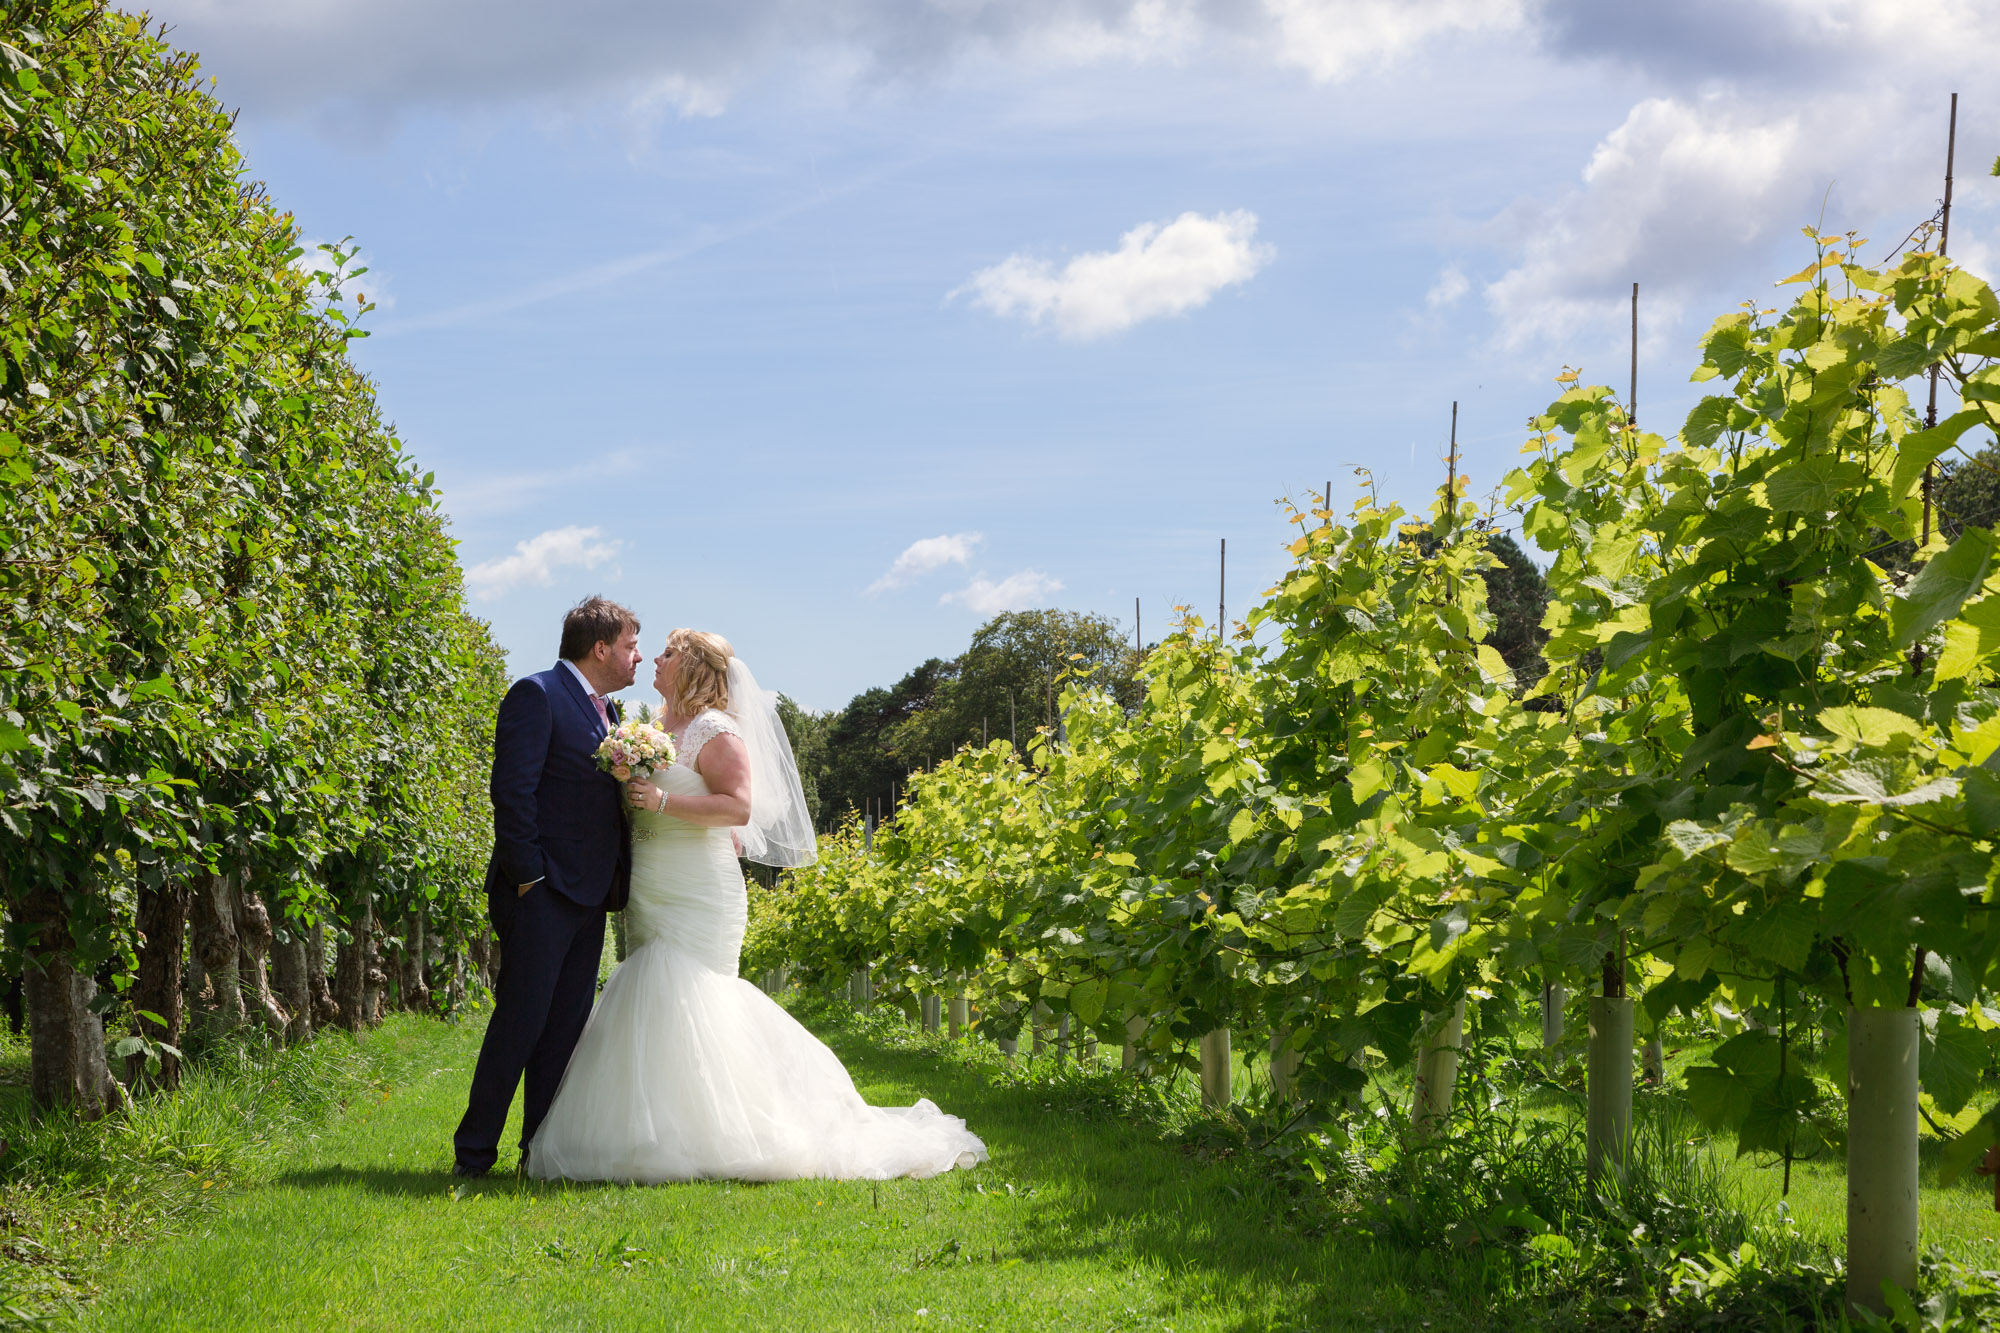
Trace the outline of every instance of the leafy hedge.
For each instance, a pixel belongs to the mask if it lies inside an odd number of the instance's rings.
[[[330,920],[350,951],[343,1021],[369,1021],[383,974],[375,951],[381,931],[463,942],[480,929],[474,898],[489,839],[483,788],[487,719],[503,685],[500,651],[464,607],[460,569],[429,478],[407,456],[346,349],[366,308],[340,250],[328,275],[299,267],[298,226],[247,179],[226,112],[204,91],[195,60],[135,19],[88,0],[8,0],[0,15],[0,675],[0,886],[31,1012],[37,1097],[99,1110],[112,1095],[94,1030],[95,977],[129,989],[148,1039],[178,1042],[183,922],[218,893],[243,947],[244,985],[262,984],[260,945],[278,947],[280,981],[291,986],[311,927]],[[211,1001],[235,985],[220,962],[210,968]],[[294,996],[273,1022],[313,1024]]]

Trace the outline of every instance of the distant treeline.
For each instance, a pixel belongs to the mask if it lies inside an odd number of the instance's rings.
[[[949,757],[960,747],[1005,738],[1022,745],[1039,728],[1059,725],[1058,699],[1069,675],[1088,675],[1129,711],[1137,708],[1145,689],[1138,675],[1148,653],[1117,619],[1099,614],[1050,609],[1002,613],[978,628],[966,650],[954,658],[928,658],[891,686],[866,689],[838,710],[817,714],[786,701],[783,710],[815,817],[825,831],[852,815],[889,811],[907,775]],[[1527,689],[1545,672],[1540,650],[1547,633],[1539,628],[1548,596],[1541,573],[1510,536],[1495,532],[1488,547],[1501,564],[1483,574],[1498,624],[1491,641]]]

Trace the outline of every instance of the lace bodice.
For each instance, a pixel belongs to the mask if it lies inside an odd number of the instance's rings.
[[[676,737],[676,765],[692,769],[705,745],[717,735],[725,734],[741,736],[741,730],[736,721],[727,714],[717,709],[706,709],[689,722]]]

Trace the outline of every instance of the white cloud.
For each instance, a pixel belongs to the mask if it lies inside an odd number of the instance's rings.
[[[984,617],[1031,607],[1065,586],[1060,581],[1038,571],[1030,569],[1017,572],[995,582],[983,575],[975,576],[966,587],[943,595],[940,599],[941,604],[958,603]]]
[[[1323,84],[1395,63],[1431,41],[1451,37],[1512,32],[1526,26],[1526,4],[1516,0],[1265,0],[1264,11],[1275,28],[1273,53],[1278,63],[1300,69]]]
[[[1443,270],[1436,281],[1426,294],[1426,304],[1433,309],[1439,309],[1455,304],[1470,290],[1470,283],[1460,267],[1453,265]]]
[[[478,599],[491,600],[516,587],[527,584],[549,586],[557,569],[576,566],[591,570],[615,557],[620,543],[602,540],[601,528],[570,526],[547,531],[518,544],[513,555],[475,565],[466,571],[466,583]]]
[[[1020,317],[1035,325],[1051,324],[1065,337],[1086,339],[1115,334],[1147,319],[1179,314],[1204,305],[1222,288],[1246,282],[1274,256],[1273,248],[1252,243],[1258,220],[1252,213],[1239,210],[1208,217],[1188,211],[1168,224],[1146,223],[1125,233],[1117,250],[1079,254],[1058,271],[1047,261],[1016,255],[977,273],[952,296],[969,292],[976,304],[1002,317]]]
[[[1716,95],[1695,102],[1655,97],[1639,103],[1597,147],[1576,190],[1517,219],[1524,232],[1515,266],[1485,287],[1485,298],[1499,325],[1499,340],[1508,347],[1568,339],[1615,325],[1625,308],[1632,280],[1643,284],[1642,317],[1655,323],[1674,318],[1691,282],[1726,271],[1729,255],[1747,256],[1782,228],[1796,226],[1825,164],[1798,112],[1768,116],[1731,98]]]
[[[974,548],[984,539],[977,531],[922,539],[911,544],[894,561],[888,570],[866,590],[872,594],[906,585],[924,575],[949,564],[966,565]]]
[[[1590,0],[1540,0],[1534,23],[1545,48],[1561,59],[1614,62],[1637,70],[1660,93],[1643,98],[1595,145],[1575,187],[1553,198],[1519,203],[1489,221],[1485,237],[1506,255],[1506,269],[1483,292],[1501,346],[1580,357],[1624,338],[1632,282],[1641,283],[1641,346],[1683,339],[1682,314],[1720,309],[1748,296],[1779,302],[1768,280],[1803,263],[1804,252],[1773,253],[1821,218],[1830,233],[1859,227],[1876,233],[1863,258],[1877,263],[1941,195],[1947,93],[1980,82],[2000,54],[2000,7],[1963,0],[1687,0],[1674,5],[1616,6]],[[1967,179],[1985,165],[1975,146],[2000,133],[2000,113],[1968,98],[1960,106],[1953,252],[1977,265],[1988,260],[1974,238],[1993,203]],[[1726,25],[1733,39],[1718,46],[1714,35]]]
[[[261,111],[327,114],[327,125],[351,135],[356,119],[392,120],[414,108],[534,102],[612,104],[643,120],[669,109],[685,116],[717,115],[741,87],[774,70],[805,65],[857,85],[928,79],[978,57],[996,57],[1025,68],[1178,63],[1214,52],[1278,64],[1327,83],[1405,60],[1433,41],[1521,28],[1526,0],[729,0],[576,0],[567,6],[524,0],[153,0],[148,10],[222,77],[222,96]]]

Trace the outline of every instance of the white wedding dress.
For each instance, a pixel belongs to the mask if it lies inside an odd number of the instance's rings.
[[[835,1054],[737,971],[747,912],[745,885],[727,828],[705,828],[643,810],[634,813],[631,894],[625,914],[630,952],[603,989],[549,1112],[529,1146],[529,1174],[537,1178],[651,1183],[720,1178],[754,1180],[925,1177],[984,1161],[987,1149],[962,1121],[923,1099],[909,1108],[866,1105]],[[739,731],[729,715],[709,709],[683,728],[677,762],[655,781],[671,795],[707,795],[708,787],[693,765],[703,746],[718,733]]]

